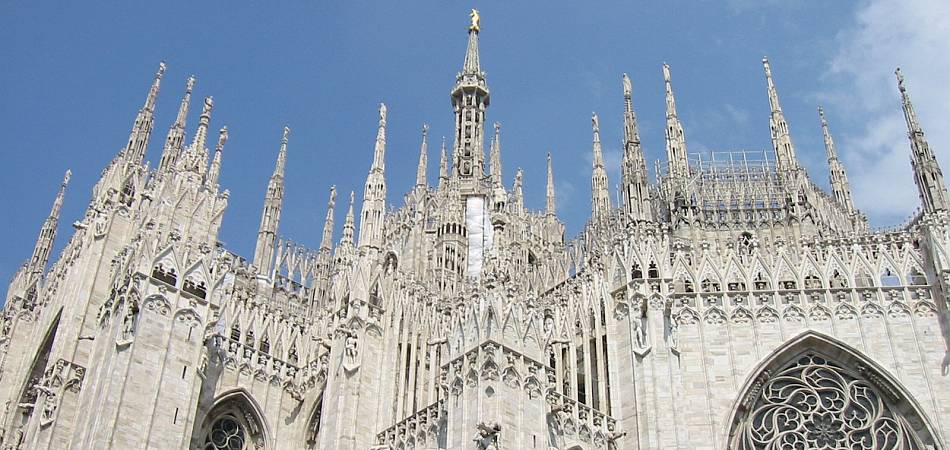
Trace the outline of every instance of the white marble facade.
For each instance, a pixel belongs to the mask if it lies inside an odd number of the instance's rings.
[[[501,126],[488,123],[489,88],[478,57],[479,17],[474,11],[464,61],[451,96],[457,131],[449,150],[443,143],[436,186],[427,180],[428,128],[424,126],[416,185],[395,209],[386,204],[386,107],[381,104],[377,138],[361,204],[351,192],[341,239],[333,240],[336,191],[331,188],[325,229],[319,249],[306,249],[278,235],[290,130],[285,128],[267,193],[253,259],[235,255],[216,240],[229,199],[217,182],[227,130],[221,128],[214,150],[208,140],[213,101],[205,98],[190,144],[185,139],[194,78],[189,79],[176,121],[168,131],[157,166],[144,162],[164,63],[160,67],[124,149],[107,166],[63,251],[47,270],[69,174],[40,233],[33,255],[18,271],[7,294],[0,340],[1,445],[3,449],[664,449],[943,449],[950,438],[950,337],[946,293],[950,285],[950,201],[940,168],[924,137],[899,71],[898,81],[922,206],[919,214],[899,228],[873,231],[855,205],[823,111],[820,115],[833,192],[816,187],[798,161],[767,59],[765,65],[774,150],[768,155],[748,153],[688,154],[666,65],[667,162],[652,182],[640,143],[630,78],[622,75],[624,145],[619,197],[611,193],[601,149],[599,117],[593,116],[592,215],[582,234],[568,241],[557,215],[549,156],[545,211],[525,208],[520,170],[510,186],[502,180]]]

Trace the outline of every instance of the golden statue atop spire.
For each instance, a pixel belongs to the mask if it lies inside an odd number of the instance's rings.
[[[480,28],[480,17],[479,13],[476,9],[472,9],[470,13],[471,23],[469,30],[471,31],[478,32]]]

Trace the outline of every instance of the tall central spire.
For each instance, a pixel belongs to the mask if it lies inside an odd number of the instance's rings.
[[[274,170],[268,185],[256,244],[253,264],[257,267],[259,275],[270,276],[272,267],[276,241],[284,194],[284,174],[286,162],[287,148],[290,130],[286,125],[283,130],[280,148]]]
[[[455,172],[458,176],[462,193],[473,194],[478,190],[480,180],[484,175],[484,134],[485,112],[489,102],[489,92],[485,75],[480,66],[478,39],[480,28],[480,16],[476,10],[472,10],[471,17],[472,21],[468,31],[468,43],[462,69],[457,76],[456,84],[451,94],[451,98],[455,114],[455,139],[453,160]]]

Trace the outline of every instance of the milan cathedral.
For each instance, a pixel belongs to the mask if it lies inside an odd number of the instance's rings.
[[[228,129],[211,134],[212,97],[199,100],[197,126],[186,140],[195,77],[190,78],[155,167],[145,161],[164,64],[160,65],[123,149],[107,165],[60,255],[48,267],[69,177],[67,172],[30,257],[16,273],[6,294],[0,338],[0,449],[493,449],[946,449],[950,438],[950,312],[950,195],[934,152],[930,149],[900,70],[895,73],[921,205],[920,212],[900,227],[875,231],[857,208],[825,114],[818,109],[832,192],[818,188],[797,157],[768,59],[764,65],[772,151],[689,154],[674,95],[670,67],[664,65],[666,108],[666,162],[650,176],[640,141],[630,76],[622,75],[623,154],[620,180],[608,181],[597,114],[592,117],[591,215],[581,234],[569,240],[557,215],[550,154],[544,211],[526,208],[520,169],[510,185],[503,180],[501,125],[488,121],[489,87],[479,59],[479,15],[473,10],[464,59],[450,96],[455,126],[450,148],[441,145],[436,185],[429,185],[429,128],[423,125],[415,185],[397,208],[387,203],[387,108],[380,104],[377,135],[362,197],[330,192],[320,248],[308,249],[279,234],[287,159],[292,154],[291,131],[285,127],[264,201],[254,254],[245,259],[217,241],[230,194],[218,184]],[[347,211],[338,241],[333,218],[338,205]]]

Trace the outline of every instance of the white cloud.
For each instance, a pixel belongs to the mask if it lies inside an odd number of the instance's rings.
[[[950,126],[950,92],[945,81],[950,68],[950,2],[943,0],[870,0],[857,8],[854,23],[837,35],[837,49],[829,66],[829,78],[835,82],[835,93],[823,95],[829,102],[833,132],[840,129],[836,138],[848,168],[857,205],[871,216],[873,223],[880,225],[898,223],[911,214],[919,202],[909,163],[909,147],[893,71],[897,67],[901,67],[927,137],[942,163],[950,163]],[[835,128],[836,115],[839,122],[850,126]]]

